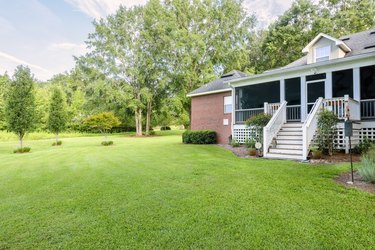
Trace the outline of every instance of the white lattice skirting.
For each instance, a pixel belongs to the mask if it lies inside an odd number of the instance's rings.
[[[365,138],[367,138],[371,140],[375,140],[375,122],[364,122],[357,124],[353,124],[353,128],[352,145],[353,147],[358,144]],[[240,143],[244,143],[246,139],[254,137],[255,129],[249,128],[244,125],[234,125],[233,132],[233,139],[237,140]],[[343,150],[349,148],[349,143],[348,139],[344,135],[344,124],[342,123],[338,124],[337,137],[335,141],[335,148]]]

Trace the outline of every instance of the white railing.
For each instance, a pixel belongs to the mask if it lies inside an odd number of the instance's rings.
[[[286,123],[286,107],[287,103],[285,100],[278,108],[276,112],[273,115],[270,121],[268,122],[267,126],[263,128],[263,149],[264,155],[266,158],[268,151],[269,147],[271,144],[273,139],[277,134],[281,128],[284,123]]]
[[[264,113],[272,115],[278,110],[281,105],[281,103],[269,103],[265,102],[264,105]]]
[[[262,113],[264,112],[264,108],[255,108],[251,109],[246,109],[236,110],[235,113],[235,120],[236,124],[240,124],[245,122],[248,119],[253,116],[257,114]]]
[[[299,121],[301,120],[301,105],[289,105],[291,106],[287,106],[287,120],[288,122]]]
[[[375,118],[375,99],[370,99],[366,100],[361,100],[361,119],[371,119]]]
[[[303,159],[306,159],[308,155],[310,145],[314,137],[315,133],[317,129],[318,121],[318,114],[323,107],[323,98],[320,97],[315,103],[310,112],[306,120],[303,125]]]
[[[329,99],[325,99],[323,102],[323,108],[327,110],[331,111],[338,116],[338,118],[343,120],[345,119],[356,120],[360,120],[360,104],[358,101],[354,100],[347,95],[343,96],[345,97],[341,97]]]

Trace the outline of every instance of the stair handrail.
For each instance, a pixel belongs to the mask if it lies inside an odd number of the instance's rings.
[[[283,101],[277,110],[273,115],[271,119],[268,123],[263,129],[263,149],[264,155],[266,158],[268,151],[269,147],[271,144],[273,139],[277,134],[281,128],[284,123],[286,123],[286,111],[287,101]]]
[[[308,154],[309,152],[309,148],[313,139],[314,136],[317,129],[318,121],[318,115],[320,111],[322,108],[324,99],[321,97],[316,100],[316,101],[303,125],[302,129],[303,133],[303,149],[302,153],[303,155],[303,159],[307,159]]]

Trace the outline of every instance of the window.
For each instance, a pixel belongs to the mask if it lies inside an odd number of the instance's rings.
[[[232,96],[225,96],[224,99],[224,113],[232,113]]]
[[[331,49],[330,46],[326,46],[324,47],[316,48],[315,51],[315,62],[320,62],[329,60],[330,53]]]
[[[332,89],[333,97],[344,97],[344,95],[348,95],[353,98],[353,72],[352,68],[347,70],[337,71],[332,73]]]

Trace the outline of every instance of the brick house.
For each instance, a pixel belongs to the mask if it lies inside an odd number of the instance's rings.
[[[235,79],[239,79],[248,75],[244,73],[235,70],[223,75],[218,79],[204,85],[188,94],[191,98],[191,130],[213,130],[217,132],[217,137],[218,143],[223,144],[229,143],[229,138],[232,134],[232,130],[231,126],[232,122],[232,89],[226,81]]]
[[[254,135],[253,128],[248,127],[244,124],[247,119],[259,113],[269,113],[272,118],[263,131],[263,137],[262,144],[264,157],[268,158],[306,160],[310,150],[316,136],[318,116],[321,110],[328,110],[336,114],[340,121],[335,142],[336,149],[348,151],[349,140],[344,135],[344,122],[348,120],[355,122],[353,129],[352,145],[356,145],[365,138],[375,140],[375,28],[369,30],[336,38],[320,33],[303,49],[304,56],[288,65],[259,74],[247,76],[243,72],[233,71],[224,75],[220,78],[193,91],[189,95],[192,99],[192,115],[191,126],[192,130],[211,129],[217,132],[219,139],[219,143],[227,143],[230,135],[241,144]]]

